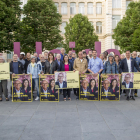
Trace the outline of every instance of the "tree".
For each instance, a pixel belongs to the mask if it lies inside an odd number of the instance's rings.
[[[69,42],[75,42],[75,46],[76,46],[74,50],[75,50],[77,54],[80,51],[84,49],[94,49],[94,45],[95,41],[98,41],[98,37],[94,32],[94,28],[88,20],[88,18],[87,17],[82,15],[83,14],[78,14],[76,15],[72,18],[69,19],[69,23],[70,24],[66,23],[65,32],[65,41],[66,43],[65,48],[67,52],[69,49]]]
[[[126,12],[126,16],[118,23],[116,28],[114,29],[114,33],[112,37],[113,37],[115,45],[119,45],[121,50],[123,51],[121,52],[127,51],[125,50],[130,50],[131,52],[135,50],[136,51],[140,51],[140,47],[136,45],[134,45],[133,38],[135,30],[137,30],[139,28],[140,22],[140,2],[131,2],[128,7],[127,11]]]
[[[13,32],[14,32],[19,28],[20,22],[19,18],[21,13],[21,9],[20,8],[21,2],[18,0],[0,0],[0,52],[3,51],[8,52],[13,50],[13,45],[14,37]]]
[[[21,44],[21,51],[28,52],[34,52],[35,50],[35,42],[42,42],[42,46],[44,50],[45,49],[51,50],[57,48],[62,41],[63,39],[61,35],[60,34],[59,26],[61,23],[61,16],[58,12],[57,14],[57,9],[53,1],[51,0],[29,0],[25,6],[24,4],[23,11],[24,17],[21,23],[20,29],[15,33],[16,41],[19,41]]]

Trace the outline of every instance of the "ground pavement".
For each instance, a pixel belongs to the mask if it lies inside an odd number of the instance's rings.
[[[136,97],[136,101],[131,100],[126,102],[124,94],[122,95],[121,100],[116,102],[110,101],[103,102],[99,101],[92,102],[92,101],[75,101],[75,95],[72,94],[72,101],[68,101],[64,102],[61,94],[59,103],[51,103],[35,101],[31,103],[14,103],[10,101],[8,102],[4,101],[0,102],[0,140],[140,140],[140,91],[137,98]]]

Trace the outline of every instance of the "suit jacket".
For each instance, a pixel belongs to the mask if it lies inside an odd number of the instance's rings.
[[[126,58],[122,60],[121,59],[120,69],[120,73],[125,72],[129,72],[127,63],[127,59]],[[134,72],[134,67],[139,71],[140,71],[139,67],[136,62],[135,59],[131,58],[130,57],[131,65],[131,72]]]
[[[48,99],[50,101],[50,99],[51,97],[48,94],[46,96],[41,96],[41,99],[43,101],[44,99]],[[47,93],[50,93],[50,89],[49,88],[47,88]],[[41,93],[44,93],[43,88],[41,87]],[[51,95],[51,94],[50,94]],[[43,100],[42,99],[43,99]]]
[[[115,91],[114,92],[112,88],[112,94],[115,94],[115,98],[119,98],[119,92],[116,91],[119,91],[119,87],[115,87]]]
[[[67,88],[67,82],[65,81],[63,81],[63,88]],[[60,89],[59,82],[57,82],[54,84],[59,86]]]
[[[133,83],[131,81],[129,84],[129,88],[133,88]],[[123,82],[122,85],[125,85],[125,89],[126,87],[126,82]]]
[[[22,90],[22,91],[24,95],[28,95],[28,97],[26,98],[31,99],[31,92],[28,91],[31,91],[31,87],[28,87],[27,89],[27,93],[24,89],[23,87]],[[28,101],[28,100],[27,99],[27,101]]]
[[[65,71],[65,65],[62,61],[60,64],[60,66],[59,70],[61,71]],[[73,69],[72,63],[70,62],[68,62],[69,66],[69,71],[72,71]]]
[[[81,95],[82,94],[84,94],[83,91],[83,87],[81,85],[80,90],[80,94],[80,98],[87,98],[89,101],[89,97],[91,96],[89,96],[85,94],[85,95]],[[90,91],[89,87],[87,87],[87,91],[88,93],[86,94],[90,93]]]
[[[56,97],[51,97],[50,100],[55,101],[55,99],[58,99],[58,93],[55,93],[59,90],[55,89],[54,88],[54,93],[50,88],[49,90],[51,95],[54,95]]]
[[[90,94],[94,94],[95,95],[90,97],[91,100],[95,100],[96,97],[98,100],[98,94],[97,90],[98,92],[98,87],[95,87],[93,93],[90,87],[90,90],[89,88]]]

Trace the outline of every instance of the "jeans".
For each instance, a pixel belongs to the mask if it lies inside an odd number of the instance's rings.
[[[0,85],[0,98],[2,98],[2,90],[3,88],[3,92],[5,96],[5,98],[8,98],[8,94],[7,85],[7,80],[1,80]]]
[[[39,79],[37,78],[32,78],[32,83],[35,83],[33,85],[33,89],[36,88],[37,90],[37,95],[39,98]]]

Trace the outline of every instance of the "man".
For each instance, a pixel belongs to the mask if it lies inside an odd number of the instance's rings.
[[[55,87],[56,86],[60,88],[67,88],[67,82],[65,81],[63,81],[64,76],[62,72],[61,71],[58,75],[58,82],[55,83]]]
[[[92,52],[93,58],[92,57],[89,61],[88,67],[88,71],[94,75],[95,77],[102,72],[103,68],[103,63],[101,59],[97,57],[97,51],[95,50],[93,50],[93,54]]]
[[[40,98],[43,99],[48,99],[49,101],[50,97],[48,96],[50,91],[49,90],[48,85],[48,81],[46,79],[42,81],[41,96],[43,93],[43,97]]]
[[[132,54],[133,60],[134,58],[138,66],[140,66],[140,58],[138,57],[137,56],[137,52],[135,51],[134,50]],[[135,89],[135,97],[139,97],[137,95],[137,89]],[[134,72],[137,72],[137,70],[138,69],[134,68]]]
[[[65,53],[65,49],[63,48],[61,48],[61,55],[60,53],[62,62],[63,60],[64,55],[67,55]]]
[[[89,95],[87,94],[90,94],[90,90],[88,86],[88,82],[85,78],[82,82],[82,87],[80,88],[80,92],[80,98],[87,98],[88,100]],[[83,95],[81,95],[81,94],[85,94]]]
[[[92,57],[92,52],[91,49],[88,53],[88,59],[90,60],[93,56]]]
[[[73,52],[72,56],[75,60],[76,58],[76,54],[77,53]]]
[[[130,82],[131,78],[131,75],[129,73],[125,75],[124,82],[121,84],[125,86],[125,88],[133,88],[133,84],[134,83]]]
[[[60,66],[61,62],[62,62],[61,57],[61,55],[59,54],[56,55],[56,60],[59,66]]]
[[[40,73],[43,73],[44,72],[45,60],[43,55],[41,53],[40,56],[40,61],[37,62],[38,68],[39,66]]]
[[[103,86],[101,90],[101,100],[105,99],[114,100],[113,98],[115,97],[111,96],[113,97],[110,96],[112,92],[112,91],[109,86],[110,85],[110,81],[107,79],[106,78],[103,82]]]
[[[73,52],[70,50],[68,54],[69,57],[69,61],[72,65],[72,67],[75,59],[72,57]]]
[[[45,61],[48,60],[48,52],[46,51],[45,50],[44,55]]]
[[[123,54],[120,55],[121,60],[123,60],[125,57],[125,55]]]
[[[31,61],[31,54],[29,53],[27,53],[26,56],[24,67],[26,75],[27,73],[27,68]]]
[[[25,58],[25,53],[23,52],[21,52],[20,55],[20,59],[19,60],[23,65],[23,67],[25,63],[24,56]]]
[[[85,52],[85,50],[82,50],[82,52]]]
[[[139,71],[140,71],[139,67],[136,62],[135,59],[131,58],[130,55],[131,54],[129,50],[127,50],[126,53],[126,58],[122,60],[121,59],[120,69],[120,73],[125,72],[134,72],[134,68],[135,68]],[[130,90],[131,92],[131,96],[133,100],[135,100],[134,95],[134,89],[129,90],[131,89],[125,89],[127,97],[127,98],[125,99],[129,101],[130,97]]]
[[[78,59],[77,57],[74,61],[74,63],[73,67],[74,71],[79,71],[79,73],[80,75],[85,73],[87,71],[88,65],[87,60],[83,58],[83,54],[81,50],[78,54]],[[74,94],[77,95],[77,99],[76,97],[77,101],[79,98],[79,88],[78,88],[74,90]]]
[[[41,60],[38,58],[38,55],[36,51],[34,54],[34,56],[36,59],[36,63]]]

